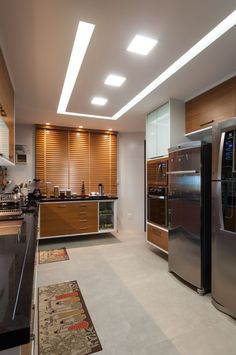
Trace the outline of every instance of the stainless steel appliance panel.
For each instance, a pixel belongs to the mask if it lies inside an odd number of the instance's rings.
[[[212,216],[212,267],[213,271],[212,276],[212,292],[213,300],[216,301],[220,308],[225,312],[235,317],[236,317],[236,236],[236,195],[235,191],[236,187],[236,181],[228,183],[226,182],[214,181],[212,184],[212,202],[214,205]],[[224,201],[228,198],[224,193],[225,188],[226,189],[233,192],[233,201],[231,195],[228,201]]]
[[[215,125],[213,129],[213,152],[218,153],[213,157],[212,176],[212,203],[214,207],[212,211],[212,295],[213,303],[217,308],[230,315],[236,318],[236,275],[235,271],[236,267],[236,120],[232,119]]]
[[[169,224],[169,268],[181,277],[195,286],[201,289],[201,249],[200,230],[201,226],[200,191],[200,174],[190,175],[185,175],[184,173],[181,175],[170,175],[169,178],[170,183],[169,188],[168,202]]]
[[[208,144],[203,144],[198,141],[183,144],[169,149],[169,169],[168,176],[169,180],[168,191],[168,218],[169,240],[169,270],[175,273],[183,279],[196,287],[199,293],[203,294],[210,289],[210,273],[211,255],[210,251],[211,237],[210,224],[211,226],[211,208],[210,204],[211,198],[210,180],[211,174],[211,146]]]

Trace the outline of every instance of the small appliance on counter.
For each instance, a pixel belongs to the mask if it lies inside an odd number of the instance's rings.
[[[31,184],[31,192],[28,193],[27,202],[28,206],[32,206],[36,205],[36,201],[39,201],[41,197],[40,184],[40,179],[33,179],[33,182]]]
[[[0,196],[0,220],[11,219],[13,219],[22,215],[22,213],[20,195],[16,193],[1,193]]]

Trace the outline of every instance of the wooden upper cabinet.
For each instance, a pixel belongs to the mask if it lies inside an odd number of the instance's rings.
[[[105,194],[117,195],[117,138],[116,134],[109,134],[105,132],[77,131],[72,129],[60,128],[57,129],[52,127],[47,129],[41,126],[36,128],[36,177],[44,182],[51,182],[51,187],[57,185],[62,189],[70,188],[73,193],[81,194],[82,190],[82,184],[84,181],[85,189],[85,193],[88,194],[93,191],[97,192],[99,183],[103,183]],[[41,184],[42,191],[45,192],[45,184]]]
[[[0,153],[12,162],[16,161],[14,155],[15,150],[14,148],[15,144],[14,139],[15,134],[14,131],[14,91],[3,55],[0,48],[0,135],[1,139],[0,146]],[[3,137],[1,137],[1,132],[3,129]]]
[[[236,116],[236,77],[234,77],[196,97],[187,102],[185,106],[186,110],[186,133],[188,133],[204,128],[211,126],[214,122],[219,121],[225,120],[232,117]]]

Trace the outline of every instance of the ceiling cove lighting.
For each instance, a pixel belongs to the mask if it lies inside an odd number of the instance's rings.
[[[65,112],[57,112],[66,115],[71,115],[81,117],[115,120],[117,120],[122,116],[158,87],[199,54],[234,26],[236,25],[236,9],[229,15],[214,28],[198,42],[184,54],[171,65],[161,74],[156,78],[147,86],[139,93],[117,112],[112,116],[104,116],[73,112],[63,111]]]
[[[96,105],[104,106],[107,102],[108,100],[105,98],[99,97],[95,97],[91,100],[91,104]]]
[[[236,25],[236,10],[235,10],[221,22],[184,54],[178,59],[161,74],[139,93],[130,101],[116,113],[110,118],[114,120],[119,118],[123,115],[133,107],[164,82],[194,58],[214,42],[220,37],[234,26]]]
[[[108,75],[104,83],[104,84],[112,86],[119,87],[125,82],[126,78],[121,76],[111,74],[109,75]]]
[[[60,99],[58,107],[57,112],[58,113],[64,114],[65,112],[71,95],[78,75],[85,55],[92,35],[95,25],[81,21],[80,20],[77,30],[76,36],[74,42],[68,67]]]
[[[148,55],[149,53],[157,43],[158,41],[154,39],[150,38],[140,35],[136,35],[131,42],[127,48],[127,52],[128,51],[143,55]]]

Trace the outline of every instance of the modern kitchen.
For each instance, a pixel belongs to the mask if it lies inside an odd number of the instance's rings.
[[[236,143],[236,16],[235,1],[208,0],[197,2],[182,0],[165,2],[161,0],[141,3],[136,0],[113,3],[103,0],[96,4],[91,0],[50,0],[46,2],[35,0],[1,1],[2,18],[0,24],[0,333],[0,355],[85,355],[94,353],[115,355],[236,355],[236,303]]]

